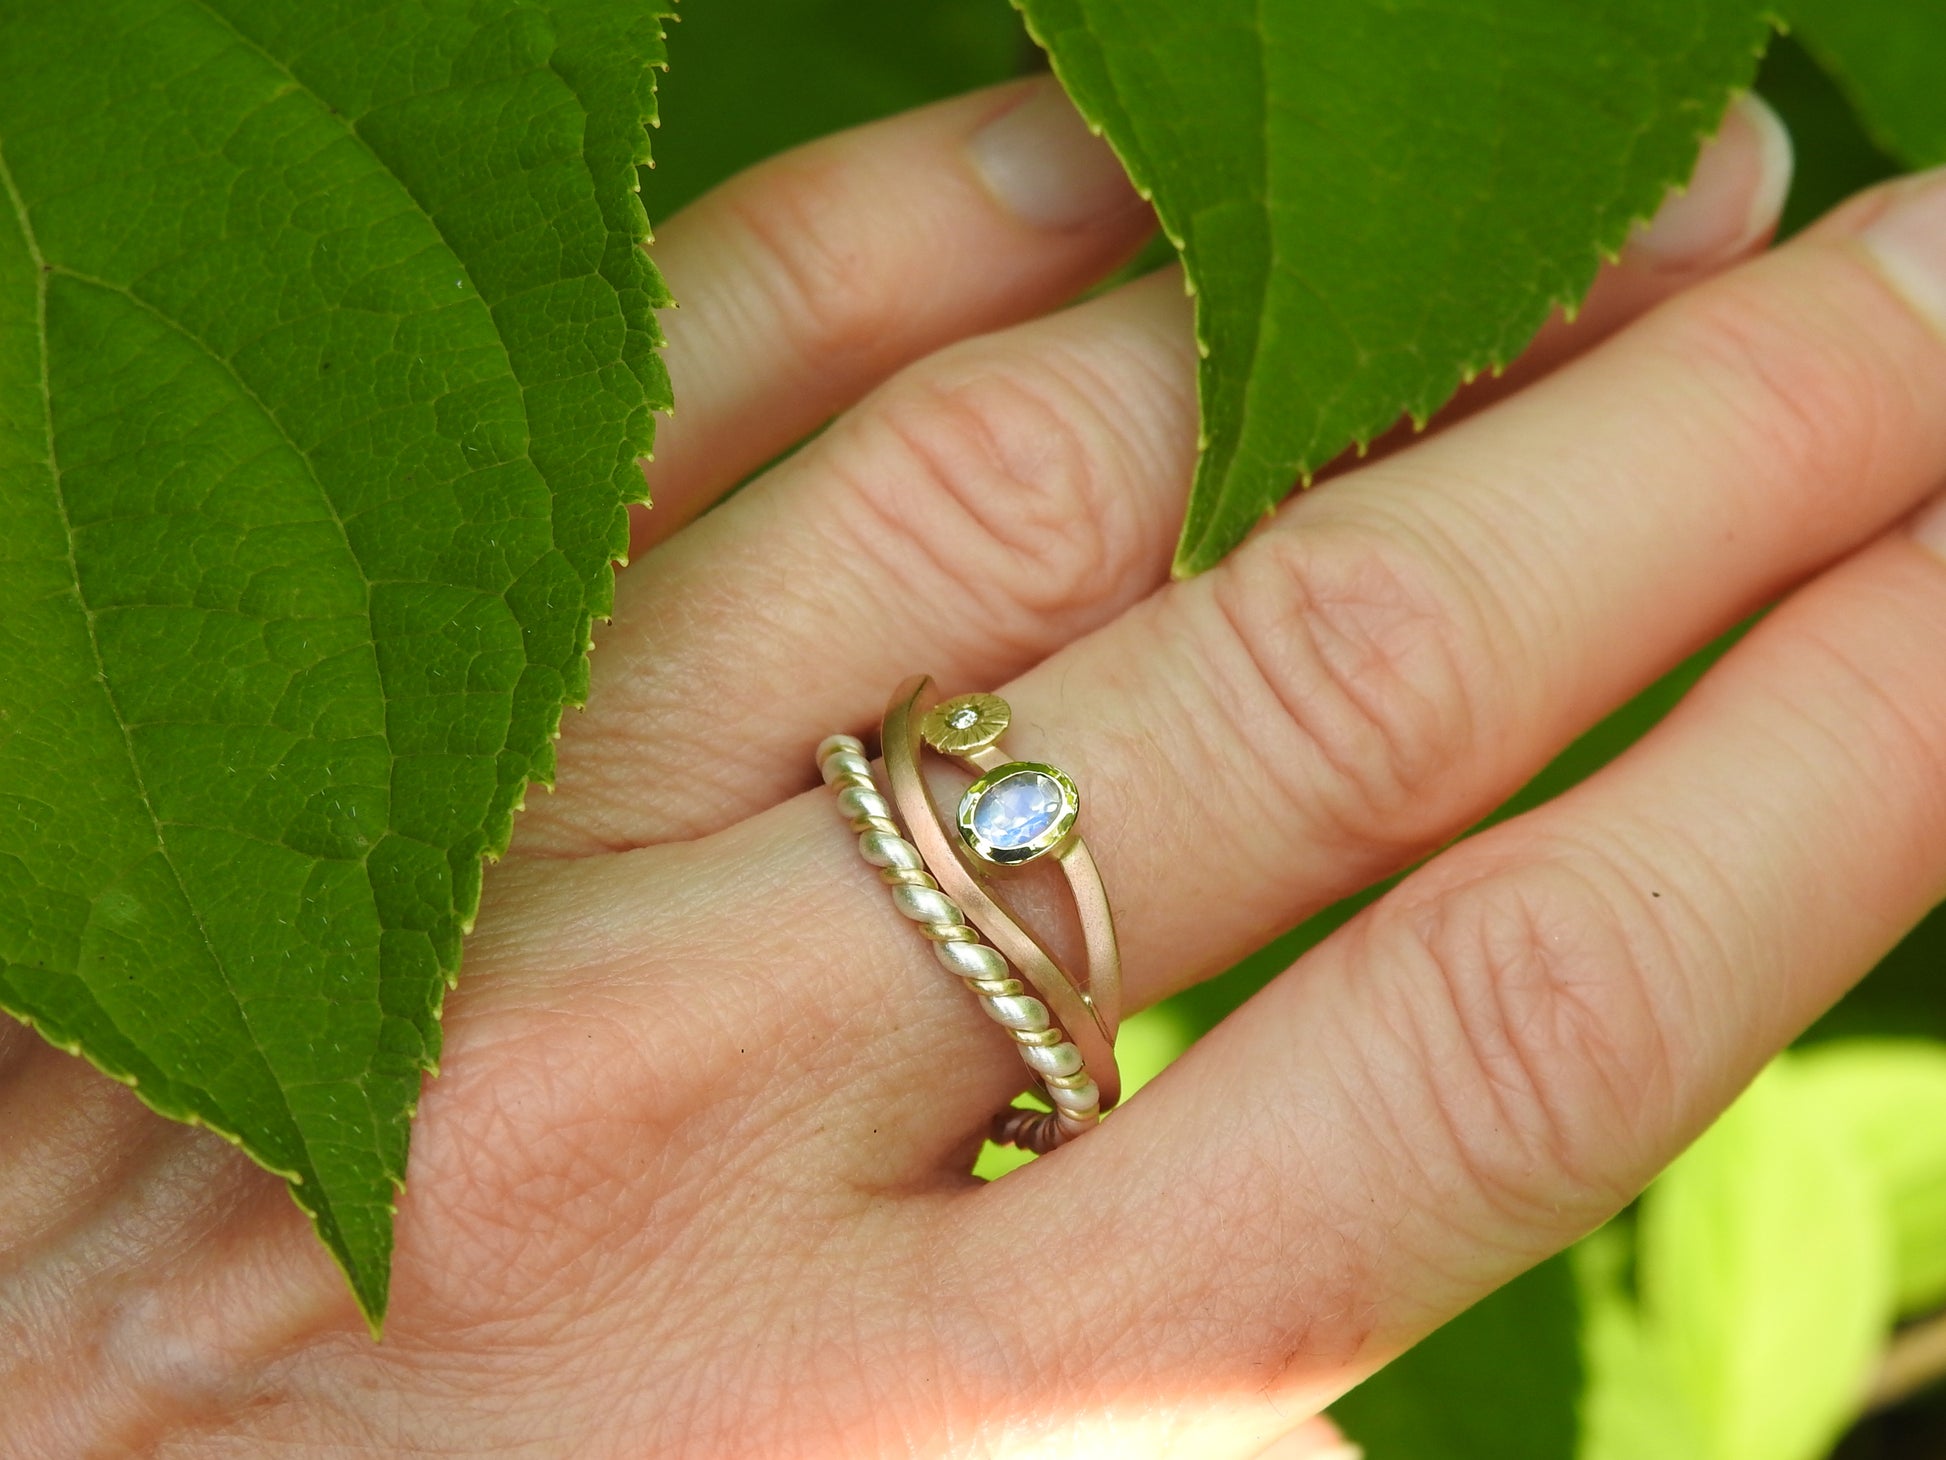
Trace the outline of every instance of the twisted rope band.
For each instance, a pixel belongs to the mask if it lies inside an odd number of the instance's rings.
[[[1009,1108],[994,1117],[992,1139],[1042,1153],[1094,1126],[1100,1115],[1100,1092],[1083,1067],[1081,1053],[1052,1022],[1046,1005],[1027,991],[998,952],[984,943],[927,871],[920,853],[901,833],[886,799],[876,787],[862,742],[849,735],[833,735],[820,743],[815,754],[823,780],[836,791],[838,807],[858,836],[861,855],[890,886],[895,907],[926,935],[940,964],[963,980],[989,1017],[1009,1033],[1025,1063],[1054,1108],[1047,1112]]]

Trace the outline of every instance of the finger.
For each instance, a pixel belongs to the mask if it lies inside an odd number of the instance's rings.
[[[1785,248],[1682,297],[1578,363],[1479,417],[1298,502],[1215,571],[1157,595],[1005,689],[1016,712],[1008,753],[1064,766],[1083,789],[1085,829],[1115,903],[1131,1008],[1214,973],[1312,912],[1415,860],[1498,804],[1585,726],[1711,636],[1902,515],[1946,473],[1946,353],[1936,320],[1913,305],[1925,278],[1946,278],[1945,177],[1881,191]],[[914,1119],[914,1157],[950,1158],[973,1110],[1008,1093],[1018,1073],[921,957],[865,878],[845,883],[827,863],[791,870],[826,901],[798,913],[803,925],[850,928],[849,956],[907,1017],[894,1040],[934,1052],[933,1125]],[[750,846],[801,847],[836,815],[815,795],[753,820]],[[1927,242],[1895,257],[1887,240],[1902,230]]]
[[[678,414],[660,427],[649,482],[657,506],[637,519],[637,546],[659,540],[771,457],[805,436],[898,367],[950,341],[1042,313],[1108,272],[1137,246],[1154,224],[1106,144],[1092,137],[1052,79],[1040,78],[966,96],[813,143],[760,165],[699,200],[659,230],[653,254],[682,308],[665,319]]]
[[[655,552],[619,584],[616,625],[600,641],[590,706],[560,750],[559,793],[528,810],[515,845],[523,855],[560,855],[654,843],[719,829],[815,780],[804,746],[879,709],[884,692],[918,657],[973,680],[998,683],[1115,615],[1163,581],[1195,448],[1194,344],[1179,275],[1171,270],[1055,316],[957,346],[913,367],[788,462]]]
[[[1946,891],[1946,560],[1900,536],[1873,547],[1794,597],[1738,647],[1655,733],[1603,773],[1544,808],[1459,845],[1328,941],[1100,1130],[1022,1180],[999,1183],[948,1240],[987,1278],[1003,1233],[1118,1229],[1125,1240],[1074,1251],[1063,1295],[1073,1327],[1043,1340],[1021,1331],[1023,1353],[1082,1366],[1091,1376],[1141,1371],[1192,1348],[1206,1375],[1258,1373],[1273,1356],[1288,1360],[1281,1382],[1326,1399],[1519,1270],[1607,1218],[1679,1151],[1781,1045],[1832,1002]],[[1168,1276],[1141,1344],[1098,1345],[1137,1274]],[[1946,548],[1946,519],[1924,529]]]
[[[1001,683],[1160,584],[1193,462],[1194,365],[1187,309],[1172,273],[1054,320],[980,341],[913,369],[819,442],[622,579],[616,626],[603,638],[591,707],[562,751],[561,792],[522,825],[518,849],[527,855],[638,845],[716,830],[806,785],[803,747],[836,727],[861,728],[879,711],[884,687],[922,663],[955,682]],[[1601,328],[1728,263],[1770,227],[1789,159],[1751,106],[1736,110],[1687,193],[1602,280],[1584,325]],[[1540,343],[1555,363],[1589,335]],[[730,719],[741,727],[732,747],[717,732]]]
[[[1311,912],[1418,858],[1498,804],[1601,715],[1722,630],[1895,521],[1946,476],[1946,345],[1871,240],[1946,204],[1945,176],[1883,191],[1791,245],[1684,295],[1591,355],[1477,418],[1298,502],[1217,570],[1158,596],[1026,676],[1006,694],[1018,711],[1008,751],[1064,765],[1089,796],[1091,836],[1110,888],[1124,900],[1129,994],[1146,1001],[1214,972]],[[1926,243],[1946,279],[1946,228]]]

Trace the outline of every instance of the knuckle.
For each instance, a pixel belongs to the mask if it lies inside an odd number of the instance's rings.
[[[1447,581],[1431,552],[1382,529],[1339,523],[1318,531],[1276,530],[1260,535],[1215,574],[1211,590],[1220,641],[1202,658],[1222,700],[1245,727],[1253,768],[1352,842],[1414,844],[1444,825],[1440,772],[1467,753],[1478,728],[1469,606]]]
[[[1128,566],[1141,556],[1146,538],[1140,491],[1127,486],[1114,430],[1067,362],[1009,354],[996,359],[984,347],[952,353],[884,388],[863,414],[864,445],[847,474],[859,505],[892,523],[882,540],[898,543],[901,559],[918,545],[927,571],[939,575],[992,620],[1002,634],[1098,603],[1129,582]]]
[[[1669,1039],[1668,989],[1652,990],[1646,970],[1671,962],[1671,939],[1648,899],[1611,863],[1577,849],[1481,874],[1380,912],[1370,935],[1399,978],[1389,984],[1391,1024],[1426,1075],[1410,1098],[1424,1106],[1397,1114],[1405,1128],[1428,1133],[1418,1156],[1436,1174],[1432,1190],[1459,1188],[1482,1197],[1496,1215],[1531,1230],[1579,1229],[1602,1219],[1634,1195],[1656,1168],[1654,1133],[1674,1117],[1674,1065]]]
[[[900,306],[874,253],[879,235],[857,228],[856,195],[843,164],[812,149],[774,161],[731,186],[724,200],[739,233],[758,256],[743,277],[758,282],[782,327],[768,330],[771,337],[787,344],[807,369],[820,372],[845,359],[876,356],[894,334]]]
[[[1768,272],[1731,276],[1679,298],[1663,313],[1661,353],[1682,364],[1676,378],[1699,384],[1709,408],[1694,415],[1702,452],[1726,453],[1743,467],[1735,477],[1750,477],[1749,463],[1762,463],[1767,500],[1774,500],[1776,472],[1795,483],[1813,485],[1872,466],[1891,439],[1890,405],[1902,392],[1889,389],[1901,376],[1877,330],[1860,326],[1861,312],[1887,308],[1861,288],[1863,266],[1830,249],[1837,275],[1827,274],[1828,288],[1783,291]]]

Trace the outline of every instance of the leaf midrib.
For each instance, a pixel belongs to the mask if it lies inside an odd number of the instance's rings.
[[[0,183],[12,207],[34,270],[36,299],[36,337],[46,459],[61,520],[75,601],[81,610],[96,674],[120,735],[138,798],[151,826],[158,855],[166,866],[206,952],[251,1041],[252,1050],[281,1105],[308,1171],[316,1171],[307,1137],[272,1066],[248,1011],[172,856],[157,811],[101,652],[96,614],[85,593],[79,571],[74,532],[57,451],[51,388],[47,318],[47,281],[54,270],[45,259],[27,209],[0,142]],[[90,991],[88,996],[106,1023],[120,1027]],[[285,1179],[302,1184],[302,1173],[278,1172]],[[213,1111],[221,1104],[206,1090],[201,1091]],[[221,1132],[236,1139],[237,1131]],[[320,1204],[329,1204],[320,1190]]]
[[[238,28],[235,22],[209,0],[193,1],[243,47],[285,78],[291,87],[305,96],[372,160],[412,203],[466,279],[473,298],[479,300],[491,324],[495,347],[505,366],[507,378],[515,382],[520,400],[523,431],[523,450],[552,500],[555,485],[531,454],[535,437],[527,384],[508,351],[495,306],[479,287],[465,256],[443,229],[436,214],[378,149],[359,131],[353,118],[296,74],[286,62],[275,56]],[[372,580],[356,550],[350,549],[366,587],[368,625]],[[553,513],[548,514],[548,541],[553,551],[561,552]],[[470,927],[470,911],[454,906],[455,919]],[[500,752],[506,751],[512,731],[511,719],[500,740]],[[390,757],[390,703],[386,706],[387,748]],[[344,525],[327,493],[326,499],[342,531]]]
[[[253,40],[209,0],[193,1],[242,46],[286,78],[291,88],[309,98],[323,114],[327,115],[408,197],[465,276],[472,296],[480,301],[493,323],[494,341],[509,377],[519,385],[525,442],[530,448],[534,438],[525,382],[507,350],[494,307],[476,281],[465,256],[443,229],[436,214],[392,165],[357,128],[355,120],[301,78],[288,65]]]

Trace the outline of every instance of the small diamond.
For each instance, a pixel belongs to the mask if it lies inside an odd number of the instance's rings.
[[[1060,786],[1050,777],[1037,771],[1024,771],[1003,778],[986,789],[972,811],[971,822],[974,831],[991,846],[1005,851],[1026,847],[1047,832],[1063,813],[1063,799]]]
[[[1005,701],[992,694],[976,693],[941,701],[926,712],[920,727],[925,742],[943,754],[966,756],[992,745],[1008,728],[1010,713]]]

